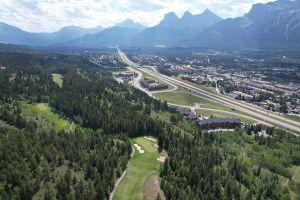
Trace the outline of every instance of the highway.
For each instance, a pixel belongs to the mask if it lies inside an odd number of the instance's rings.
[[[128,64],[130,66],[137,68],[141,71],[157,78],[163,81],[172,83],[172,84],[180,86],[190,91],[190,93],[204,97],[210,100],[227,106],[243,112],[261,121],[262,120],[269,123],[283,127],[287,128],[292,131],[300,133],[300,123],[290,120],[278,115],[274,114],[262,109],[252,105],[242,102],[237,101],[220,95],[211,93],[196,87],[189,84],[173,78],[162,74],[156,71],[150,69],[142,68],[135,63],[128,59],[126,55],[119,49],[118,50],[119,54],[124,63]],[[298,135],[297,133],[293,135]]]

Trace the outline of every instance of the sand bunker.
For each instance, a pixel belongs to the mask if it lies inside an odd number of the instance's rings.
[[[166,159],[166,156],[159,156],[161,157],[157,158],[158,161],[164,163]]]
[[[157,142],[157,140],[151,137],[148,137],[144,136],[144,139],[155,142]]]
[[[139,152],[139,153],[143,154],[144,152],[144,151],[138,144],[134,144],[134,146]]]
[[[158,144],[154,144],[154,147],[158,148],[159,147]]]

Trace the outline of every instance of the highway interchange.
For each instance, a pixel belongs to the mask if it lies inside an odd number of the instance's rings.
[[[294,134],[300,136],[294,132],[300,133],[300,123],[283,117],[279,115],[271,113],[263,109],[253,105],[243,102],[232,99],[219,94],[215,94],[196,87],[187,83],[162,74],[157,71],[151,67],[146,68],[139,66],[133,62],[118,48],[118,53],[121,60],[125,63],[131,67],[131,70],[135,70],[137,72],[141,72],[146,73],[160,80],[172,85],[179,86],[187,90],[192,94],[197,96],[201,96],[201,98],[205,98],[209,100],[229,107],[247,114],[256,119],[260,122],[264,122],[269,125],[271,124],[286,128],[290,130]]]

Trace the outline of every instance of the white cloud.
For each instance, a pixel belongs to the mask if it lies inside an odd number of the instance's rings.
[[[240,16],[249,11],[252,4],[260,2],[264,3],[271,0],[145,0],[141,1],[133,0],[1,0],[0,15],[0,20],[28,31],[42,32],[45,31],[54,31],[64,26],[75,25],[86,27],[92,27],[100,25],[105,27],[113,25],[130,17],[135,21],[148,26],[152,26],[158,23],[163,17],[166,12],[175,12],[179,17],[187,10],[194,14],[199,13],[208,8],[224,18]]]

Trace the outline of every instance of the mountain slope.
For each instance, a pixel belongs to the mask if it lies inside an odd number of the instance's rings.
[[[222,20],[219,16],[208,10],[206,10],[202,13],[197,15],[193,15],[189,12],[185,12],[182,18],[178,18],[175,13],[172,12],[165,15],[163,20],[157,25],[151,28],[145,30],[132,38],[131,41],[137,45],[176,45],[179,41],[188,39],[189,38],[195,36],[205,29],[213,24],[218,22]]]
[[[227,19],[212,26],[199,35],[196,39],[190,41],[190,44],[196,44],[199,46],[213,47],[230,48],[245,47],[262,48],[266,47],[267,48],[295,46],[300,43],[300,1],[280,0],[279,1],[263,4],[255,4],[250,11],[242,17],[233,19]]]
[[[58,46],[62,46],[69,47],[84,48],[96,48],[111,45],[121,45],[126,43],[130,37],[140,32],[141,30],[142,29],[129,28],[121,27],[113,26],[115,27],[108,28],[96,34],[90,34],[78,39],[63,43]]]
[[[128,19],[120,23],[118,23],[114,26],[119,27],[127,28],[140,29],[146,29],[147,27],[142,25],[142,24],[137,23],[135,22],[131,19]]]
[[[27,32],[22,30],[18,28],[7,24],[2,22],[0,22],[0,41],[5,43],[16,44],[23,44],[36,45],[41,43],[45,41],[44,40],[42,36],[40,34]]]
[[[7,24],[2,22],[0,22],[0,41],[5,43],[23,45],[35,46],[48,45],[59,43],[71,40],[82,37],[87,34],[90,34],[99,32],[103,29],[101,27],[91,28],[85,28],[74,26],[65,27],[60,30],[56,32],[50,33],[33,33],[24,31],[16,27]]]
[[[90,28],[84,28],[77,26],[68,26],[66,27],[65,27],[56,32],[50,33],[46,33],[42,34],[42,36],[48,43],[49,44],[54,44],[72,40],[83,37],[84,36],[88,34],[94,34],[99,32],[103,30],[103,28],[99,26],[100,27]]]

